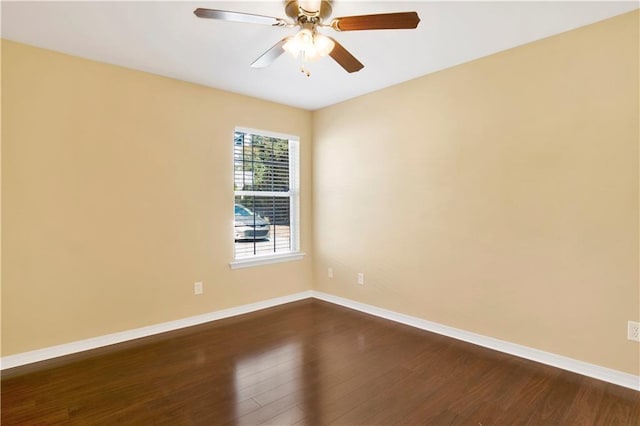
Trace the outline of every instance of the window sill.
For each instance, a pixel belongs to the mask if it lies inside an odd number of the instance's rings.
[[[305,253],[301,252],[296,252],[294,253],[290,253],[277,255],[257,256],[241,259],[234,260],[230,264],[231,269],[237,269],[257,266],[269,264],[301,260],[305,257]]]

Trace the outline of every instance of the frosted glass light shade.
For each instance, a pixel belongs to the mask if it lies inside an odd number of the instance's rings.
[[[283,49],[293,56],[296,57],[302,55],[304,60],[314,60],[327,55],[333,50],[335,43],[328,37],[312,31],[308,29],[303,29],[295,35],[289,38],[283,46]]]
[[[317,50],[319,56],[326,56],[330,54],[333,49],[335,45],[334,41],[328,37],[322,34],[316,33],[314,36],[314,44]]]

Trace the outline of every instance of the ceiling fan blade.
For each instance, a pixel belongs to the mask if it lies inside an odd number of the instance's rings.
[[[417,12],[401,12],[399,13],[378,14],[368,15],[340,17],[333,19],[330,26],[339,31],[373,30],[386,29],[415,29],[420,21]]]
[[[348,72],[351,73],[356,72],[362,69],[365,66],[349,52],[339,43],[335,39],[331,38],[331,39],[335,44],[333,49],[329,55],[340,65]]]
[[[268,50],[264,53],[251,64],[251,67],[256,68],[264,68],[268,66],[272,63],[281,55],[285,52],[283,45],[288,41],[290,37],[287,37],[281,40]]]
[[[197,8],[194,12],[195,15],[201,18],[215,19],[233,22],[251,23],[278,26],[282,26],[286,24],[284,20],[277,18],[260,15],[251,14],[203,8]]]

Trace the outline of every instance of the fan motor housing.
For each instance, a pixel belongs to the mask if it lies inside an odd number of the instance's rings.
[[[322,0],[320,3],[320,9],[317,11],[308,11],[302,8],[297,0],[285,0],[285,11],[286,15],[298,21],[323,20],[329,17],[332,12],[332,0]]]

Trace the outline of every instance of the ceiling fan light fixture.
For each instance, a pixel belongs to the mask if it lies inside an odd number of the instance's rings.
[[[330,54],[336,44],[328,37],[324,35],[307,28],[300,31],[295,35],[289,38],[283,46],[284,50],[296,58],[300,56],[306,61],[311,61]]]
[[[315,51],[316,51],[313,41],[313,33],[308,29],[303,29],[296,34],[288,39],[288,40],[283,46],[284,50],[296,58],[302,54],[302,55],[308,59],[311,57],[316,55]]]

